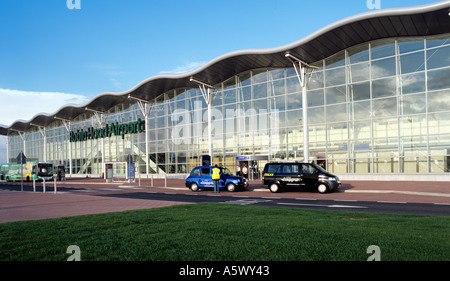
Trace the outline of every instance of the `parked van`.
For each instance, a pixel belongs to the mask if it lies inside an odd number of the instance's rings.
[[[314,163],[300,163],[296,162],[288,163],[278,163],[267,163],[264,168],[263,173],[263,184],[267,186],[271,192],[278,192],[283,188],[291,187],[298,188],[308,188],[317,190],[320,193],[325,193],[338,190],[341,183],[338,177],[328,172],[320,166]]]

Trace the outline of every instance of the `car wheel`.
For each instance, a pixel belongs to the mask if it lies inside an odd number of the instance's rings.
[[[323,194],[328,192],[328,186],[325,184],[322,183],[318,185],[317,189],[319,193]]]
[[[226,186],[227,190],[230,192],[234,192],[236,190],[236,186],[232,183],[228,183]]]
[[[192,183],[190,187],[192,191],[197,192],[199,189],[198,185],[196,183]]]
[[[272,193],[276,193],[279,192],[279,185],[275,183],[273,183],[269,185],[269,188]]]

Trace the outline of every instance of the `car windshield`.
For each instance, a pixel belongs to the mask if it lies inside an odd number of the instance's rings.
[[[222,173],[226,176],[232,176],[232,174],[230,170],[226,168],[222,168]]]
[[[327,173],[327,171],[322,167],[321,166],[314,163],[312,165],[317,169],[324,173]]]

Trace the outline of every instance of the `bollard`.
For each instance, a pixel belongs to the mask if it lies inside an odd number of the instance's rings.
[[[45,179],[43,179],[43,193],[47,192],[46,191]]]
[[[54,178],[54,194],[58,193],[57,192],[57,181],[55,176]]]
[[[33,180],[33,192],[36,192],[36,181],[34,177]]]

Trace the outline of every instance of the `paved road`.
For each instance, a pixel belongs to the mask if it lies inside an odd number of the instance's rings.
[[[450,216],[450,204],[446,203],[427,203],[397,202],[392,200],[392,196],[389,196],[389,202],[379,201],[354,200],[329,198],[325,199],[319,198],[314,198],[315,193],[309,193],[311,198],[292,198],[292,194],[301,194],[297,192],[288,192],[279,194],[280,197],[274,194],[263,192],[238,192],[234,193],[224,192],[217,194],[210,192],[191,192],[185,188],[181,190],[177,189],[173,190],[169,189],[138,187],[126,187],[118,185],[97,188],[92,185],[88,186],[82,185],[78,187],[58,185],[58,194],[81,194],[106,198],[129,199],[145,200],[150,202],[150,200],[173,202],[197,203],[198,202],[214,202],[231,204],[280,207],[301,208],[331,210],[342,210],[356,212],[363,212],[405,214],[433,215]],[[17,184],[2,182],[0,185],[0,190],[21,191],[21,185]],[[52,182],[47,184],[46,189],[47,194],[54,191]],[[22,189],[29,192],[34,190],[31,184],[25,184]],[[41,183],[36,186],[36,192],[43,193],[42,185]]]
[[[128,193],[99,194],[96,196],[102,196],[123,198],[171,201],[194,203],[209,202],[244,205],[299,208],[330,210],[342,210],[356,212],[389,213],[394,214],[409,214],[450,216],[450,205],[432,204],[397,202],[381,202],[365,201],[343,200],[298,199],[271,197],[255,197],[235,195],[217,195],[213,193],[206,195],[196,193],[186,194],[151,192],[132,192]]]

